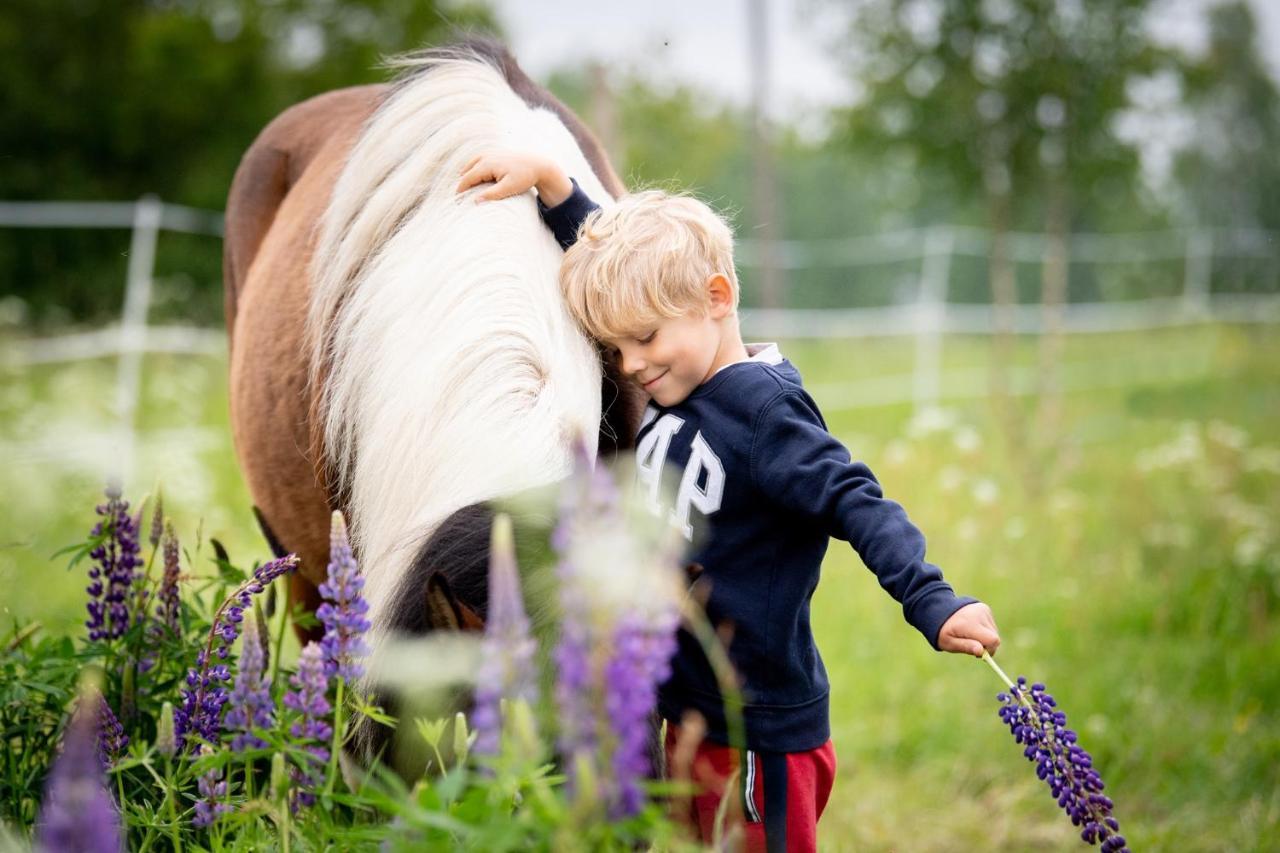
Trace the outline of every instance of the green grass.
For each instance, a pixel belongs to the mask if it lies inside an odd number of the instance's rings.
[[[834,432],[877,472],[888,495],[902,502],[930,540],[930,554],[956,588],[991,604],[1005,640],[999,658],[1007,671],[1047,682],[1107,781],[1124,833],[1135,850],[1280,850],[1280,484],[1280,346],[1274,328],[1196,327],[1163,332],[1071,337],[1064,358],[1065,397],[1054,467],[1031,492],[986,397],[948,399],[943,418],[914,418],[910,405],[842,409],[838,385],[910,373],[915,345],[900,339],[788,344],[783,348],[803,372]],[[814,603],[814,624],[833,687],[832,720],[840,772],[819,830],[825,850],[912,851],[1074,849],[1082,844],[996,716],[999,683],[986,666],[970,658],[932,652],[845,544],[833,541]],[[0,369],[0,442],[9,458],[0,473],[0,616],[40,619],[55,630],[77,631],[82,618],[83,570],[69,573],[48,555],[87,532],[100,491],[103,462],[95,441],[111,429],[115,362],[104,360],[28,370]],[[226,415],[226,364],[220,359],[152,356],[146,360],[139,475],[126,493],[136,500],[159,477],[187,548],[197,527],[223,541],[240,564],[267,557],[236,467]],[[948,371],[985,372],[993,352],[984,338],[947,338],[943,357]],[[166,429],[203,429],[201,443],[160,442]],[[1034,340],[1021,341],[1013,365],[1035,365]]]
[[[23,369],[0,367],[0,442],[6,462],[0,475],[0,513],[6,522],[0,530],[0,588],[8,593],[0,599],[0,621],[14,616],[40,620],[51,630],[74,630],[84,619],[82,569],[72,574],[48,556],[89,532],[112,459],[111,442],[117,419],[114,413],[116,366],[112,358]],[[229,428],[225,358],[149,355],[144,359],[142,400],[137,417],[139,431],[137,473],[125,491],[134,506],[161,481],[167,511],[173,516],[184,548],[203,559],[211,556],[208,537],[219,537],[238,564],[271,558],[252,517],[251,502],[236,465]]]

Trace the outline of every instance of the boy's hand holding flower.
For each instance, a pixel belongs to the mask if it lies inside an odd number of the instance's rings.
[[[969,654],[981,658],[985,649],[994,655],[1000,644],[1000,638],[991,609],[985,604],[978,602],[963,606],[949,617],[940,630],[937,642],[938,648],[943,651]]]
[[[548,158],[526,152],[497,150],[474,157],[464,168],[457,192],[461,193],[482,183],[493,183],[491,187],[478,194],[476,198],[477,202],[498,200],[523,193],[534,187],[544,206],[554,207],[566,200],[572,193],[573,187],[569,178],[557,164]]]

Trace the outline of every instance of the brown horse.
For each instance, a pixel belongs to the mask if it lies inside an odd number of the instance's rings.
[[[343,510],[366,581],[375,656],[387,635],[484,618],[490,500],[556,481],[569,471],[575,437],[585,434],[605,454],[629,445],[638,425],[641,399],[571,322],[556,286],[561,251],[540,221],[531,195],[480,205],[453,194],[460,168],[479,151],[516,146],[553,156],[591,195],[607,202],[624,189],[594,137],[567,108],[526,76],[502,46],[474,40],[398,60],[402,74],[394,83],[337,90],[292,107],[267,126],[245,155],[231,187],[226,214],[224,281],[230,348],[231,415],[236,450],[264,532],[275,549],[301,557],[292,592],[314,609],[327,561],[330,511]],[[448,578],[447,608],[427,591],[432,575]]]

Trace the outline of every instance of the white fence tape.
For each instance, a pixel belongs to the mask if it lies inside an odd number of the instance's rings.
[[[89,331],[15,341],[0,351],[0,364],[14,367],[61,363],[121,356],[127,353],[164,353],[217,356],[226,352],[226,333],[220,329],[175,325],[147,326],[145,338],[124,335],[119,325]]]
[[[979,228],[935,226],[868,236],[825,240],[778,242],[774,255],[785,269],[849,267],[916,261],[921,264],[915,302],[884,307],[811,310],[742,310],[743,332],[752,339],[785,339],[912,336],[917,340],[913,373],[816,388],[826,408],[843,409],[914,402],[920,408],[942,400],[986,394],[987,371],[944,369],[941,336],[948,334],[988,335],[997,330],[992,306],[948,302],[952,257],[987,257],[991,247],[991,234]],[[149,195],[134,203],[38,202],[0,202],[0,227],[47,228],[131,228],[132,244],[121,325],[49,338],[14,341],[0,351],[0,364],[17,367],[109,357],[119,358],[116,394],[118,430],[97,442],[112,444],[122,480],[131,480],[134,465],[135,417],[141,381],[142,355],[148,352],[217,355],[225,353],[225,334],[219,329],[148,325],[156,241],[161,231],[221,236],[225,225],[222,213],[166,204]],[[1188,229],[1134,234],[1072,234],[1067,242],[1070,263],[1144,263],[1183,260],[1185,270],[1182,296],[1119,302],[1069,304],[1063,307],[1062,330],[1070,334],[1134,331],[1209,322],[1280,323],[1280,293],[1248,294],[1212,293],[1210,277],[1215,256],[1271,260],[1273,278],[1280,269],[1280,234],[1257,230]],[[1042,263],[1049,243],[1045,235],[1017,232],[1007,235],[1010,258],[1017,263]],[[64,442],[50,435],[29,446],[5,446],[6,456],[27,463],[46,461],[63,453]],[[1099,368],[1066,367],[1067,388],[1101,387],[1109,381],[1133,381]],[[1021,304],[1012,311],[1012,330],[1019,334],[1039,334],[1043,321],[1041,305]],[[212,440],[204,428],[148,433],[147,440],[206,447]],[[746,239],[737,245],[741,265],[752,267],[762,253],[758,244]],[[1014,393],[1030,393],[1034,387],[1032,374],[1013,371]]]
[[[806,310],[802,309],[743,309],[740,313],[743,332],[754,339],[769,338],[815,339],[857,337],[894,337],[924,334],[935,325],[945,334],[990,335],[997,329],[992,306],[919,302],[876,308]],[[1251,323],[1280,323],[1280,294],[1212,294],[1191,310],[1185,298],[1159,298],[1120,302],[1070,304],[1063,307],[1063,330],[1072,334],[1109,333],[1173,327],[1206,322]],[[1043,321],[1041,305],[1017,305],[1012,311],[1012,331],[1017,334],[1039,334]],[[937,314],[937,319],[921,319],[926,312]]]

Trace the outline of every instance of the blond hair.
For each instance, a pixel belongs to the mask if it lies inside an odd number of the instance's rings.
[[[707,205],[695,198],[651,190],[625,196],[612,206],[589,216],[582,226],[576,243],[566,252],[560,274],[561,288],[570,312],[588,334],[598,339],[613,339],[631,336],[663,320],[705,311],[708,307],[707,280],[716,273],[724,276],[732,287],[735,309],[738,301],[738,284],[734,268],[732,232],[726,222]]]

